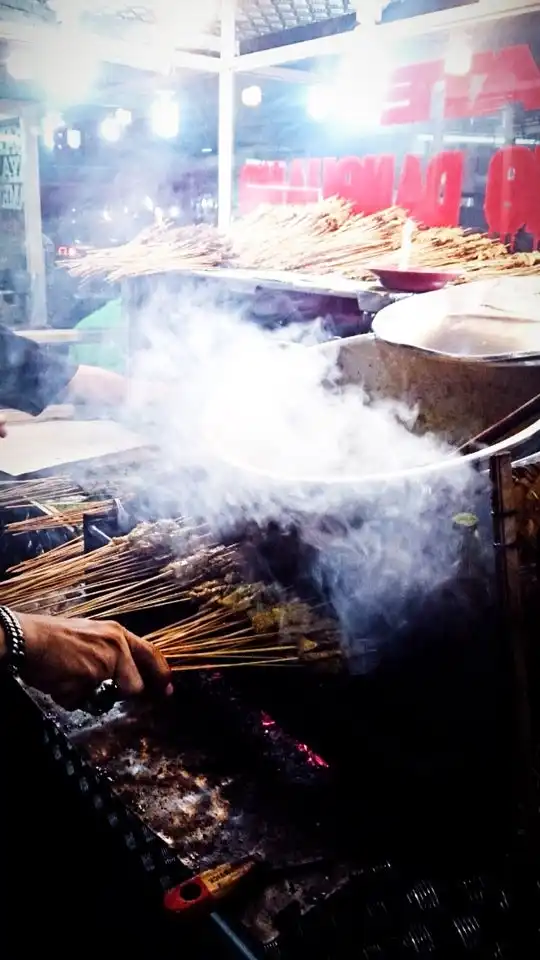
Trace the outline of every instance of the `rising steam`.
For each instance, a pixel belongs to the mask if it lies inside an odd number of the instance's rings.
[[[226,528],[241,518],[301,524],[305,538],[319,548],[318,578],[328,592],[349,636],[368,636],[376,621],[388,632],[403,622],[411,595],[429,594],[451,578],[458,552],[451,517],[458,511],[475,511],[481,481],[464,462],[449,470],[416,474],[415,468],[435,463],[451,455],[451,449],[438,437],[411,434],[416,411],[391,401],[372,402],[360,386],[338,387],[338,343],[321,348],[283,341],[283,332],[265,331],[231,313],[219,310],[196,288],[174,313],[169,296],[158,294],[141,319],[149,347],[137,357],[134,375],[147,381],[170,381],[173,399],[163,406],[153,433],[178,478],[179,500],[186,511]],[[340,534],[324,537],[317,520],[328,515],[340,517]],[[147,397],[133,396],[132,407],[145,408]],[[192,481],[188,469],[204,467]],[[402,471],[413,471],[405,480]]]

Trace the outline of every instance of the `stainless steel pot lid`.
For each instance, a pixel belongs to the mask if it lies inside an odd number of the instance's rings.
[[[373,321],[373,331],[378,338],[394,344],[411,347],[440,356],[488,362],[505,362],[513,360],[529,360],[540,356],[540,276],[518,278],[501,278],[466,284],[398,301],[381,310]]]

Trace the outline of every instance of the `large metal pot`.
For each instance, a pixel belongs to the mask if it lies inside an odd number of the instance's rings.
[[[370,335],[351,338],[343,342],[339,354],[339,362],[345,383],[362,383],[366,390],[375,397],[394,398],[419,408],[417,427],[424,432],[433,431],[456,443],[462,443],[505,416],[540,392],[540,365],[520,361],[499,363],[453,358],[383,341]]]
[[[359,383],[374,398],[395,398],[418,408],[417,428],[423,432],[432,431],[455,443],[460,443],[472,437],[540,392],[540,367],[518,363],[495,364],[445,358],[377,340],[373,335],[362,335],[340,341],[309,348],[337,354],[343,384]],[[420,480],[436,483],[437,477],[451,477],[454,472],[467,470],[469,465],[481,466],[492,454],[511,449],[515,458],[528,455],[540,447],[540,420],[511,438],[466,457],[446,457],[425,466],[402,470],[396,462],[396,471],[377,474],[291,477],[273,471],[270,463],[265,470],[244,459],[242,449],[219,448],[220,438],[216,438],[218,457],[232,470],[235,481],[265,496],[305,504],[311,496],[314,506],[317,493],[328,503],[359,500],[384,486]]]

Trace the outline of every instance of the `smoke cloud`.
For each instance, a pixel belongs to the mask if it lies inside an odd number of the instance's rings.
[[[300,328],[267,331],[241,318],[236,311],[219,308],[200,287],[193,287],[176,303],[167,292],[158,292],[138,317],[147,345],[134,359],[134,381],[168,382],[168,399],[155,411],[151,434],[162,450],[169,472],[177,477],[178,500],[183,510],[225,530],[242,520],[300,525],[303,538],[317,549],[313,576],[329,597],[353,646],[353,656],[399,628],[407,617],[410,597],[432,593],[452,578],[458,560],[459,542],[451,522],[455,512],[476,512],[485,485],[464,461],[444,471],[424,471],[420,469],[450,456],[453,450],[436,436],[418,436],[411,432],[417,412],[400,403],[370,399],[361,386],[339,387],[339,340],[324,347],[306,345]],[[128,406],[128,417],[139,416],[150,400],[137,391]],[[329,535],[319,521],[330,516],[338,519]],[[315,325],[307,341],[323,339],[322,328]]]

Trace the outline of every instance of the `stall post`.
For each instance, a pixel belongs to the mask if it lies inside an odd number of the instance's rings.
[[[234,60],[236,52],[236,0],[221,0],[221,46],[219,80],[219,118],[218,141],[218,225],[221,230],[226,230],[230,223],[232,211],[234,153],[234,107],[235,93]]]
[[[45,260],[42,229],[38,136],[39,122],[39,107],[29,104],[21,107],[20,114],[20,122],[22,153],[22,174],[24,189],[24,213],[26,244],[26,256],[27,270],[30,280],[30,297],[28,323],[30,327],[46,325],[47,319],[46,283]]]

